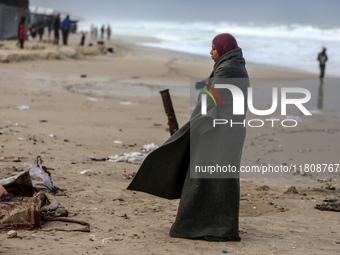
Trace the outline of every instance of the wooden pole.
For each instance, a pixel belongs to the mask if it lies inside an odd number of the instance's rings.
[[[167,90],[160,91],[160,92],[162,99],[165,112],[168,118],[168,123],[170,131],[171,137],[178,129],[178,125],[173,107],[171,98],[169,93],[169,89],[165,89]]]

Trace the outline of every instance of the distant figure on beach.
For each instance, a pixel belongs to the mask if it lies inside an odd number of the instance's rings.
[[[82,33],[81,42],[80,41],[80,46],[84,46],[85,42],[85,33]]]
[[[37,34],[37,28],[36,24],[32,24],[29,28],[29,31],[32,38],[35,39],[35,38]]]
[[[72,24],[78,22],[75,20],[70,20],[69,15],[67,15],[67,16],[63,21],[61,26],[62,28],[63,44],[63,45],[67,45],[68,41],[68,36],[70,31],[71,25]]]
[[[77,33],[77,27],[78,29],[77,24],[78,23],[72,23],[70,28],[70,32],[73,33]]]
[[[25,22],[26,18],[24,17],[22,17],[19,24],[18,29],[18,36],[21,50],[22,49],[24,48],[24,43],[26,39]]]
[[[60,13],[57,13],[54,20],[54,44],[59,44],[59,31],[61,26],[60,21],[61,23],[60,18]]]
[[[107,27],[107,39],[110,40],[111,32],[111,28],[109,24]]]
[[[96,39],[98,35],[98,29],[95,25],[94,30],[94,38]]]
[[[92,23],[90,29],[91,38],[93,39],[94,37],[94,26]]]
[[[214,37],[210,54],[215,63],[212,71],[198,98],[198,102],[193,111],[189,121],[169,138],[162,146],[155,150],[146,158],[127,189],[145,192],[168,199],[180,199],[177,215],[170,231],[170,236],[176,238],[199,239],[210,241],[240,241],[239,225],[240,182],[239,177],[241,157],[246,134],[246,127],[242,125],[225,125],[213,126],[212,119],[227,119],[235,123],[240,123],[245,120],[246,110],[240,115],[233,115],[233,98],[231,93],[226,93],[226,89],[216,88],[216,84],[233,84],[240,94],[246,95],[249,84],[249,80],[242,51],[238,46],[236,39],[231,34],[223,33]],[[217,94],[220,101],[217,105],[214,99],[208,95]],[[234,170],[230,171],[221,169],[231,165]],[[220,171],[216,175],[214,168],[217,172],[220,165]],[[202,108],[206,109],[203,115]],[[213,169],[209,174],[209,168]],[[214,177],[210,176],[214,171]]]
[[[38,31],[39,37],[39,41],[42,41],[42,39],[44,32],[45,29],[44,24],[41,20],[38,24]]]
[[[106,26],[102,25],[101,30],[101,39],[104,39],[104,35],[105,27]]]
[[[326,53],[326,49],[324,46],[322,50],[318,55],[317,60],[319,61],[320,71],[320,79],[323,79],[324,78],[325,68],[326,61],[328,60],[328,57]]]
[[[52,28],[53,30],[52,24],[53,26],[53,16],[51,15],[47,17],[46,21],[46,25],[48,29],[48,38],[50,39]]]

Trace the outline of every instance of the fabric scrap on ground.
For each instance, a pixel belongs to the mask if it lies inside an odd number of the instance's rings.
[[[138,152],[133,152],[129,153],[125,153],[118,155],[107,157],[110,159],[107,161],[120,162],[137,163],[141,162],[146,158],[147,154]]]

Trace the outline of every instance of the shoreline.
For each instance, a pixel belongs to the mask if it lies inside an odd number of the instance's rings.
[[[29,42],[28,49],[21,51],[14,48],[15,41],[11,41],[8,52],[14,51],[14,61],[9,63],[8,67],[20,65],[21,54],[33,56],[30,62],[42,67],[41,61],[58,66],[64,61],[69,66],[68,58],[80,62],[85,61],[95,72],[91,72],[92,79],[69,79],[62,82],[68,82],[67,89],[74,93],[90,93],[94,96],[122,96],[126,95],[145,96],[156,95],[159,90],[170,88],[171,94],[189,96],[190,92],[189,83],[192,78],[203,80],[209,75],[213,67],[213,61],[198,55],[189,54],[156,48],[142,46],[135,44],[139,41],[152,39],[147,38],[133,37],[114,38],[110,41],[104,40],[104,46],[81,47],[77,46],[79,34],[70,36],[70,47],[58,46],[48,43]],[[309,106],[311,110],[333,110],[340,111],[340,107],[337,103],[336,95],[340,93],[337,78],[326,77],[322,87],[317,75],[283,70],[272,66],[264,68],[257,65],[246,65],[255,95],[255,104],[269,105],[271,97],[270,87],[292,87],[304,87],[312,92],[312,98]],[[98,68],[92,63],[106,61],[115,63],[125,58],[129,60],[124,64],[124,68],[129,68],[129,62],[140,62],[147,58],[148,63],[158,63],[165,66],[160,73],[152,75],[152,70],[147,70],[145,65],[140,72],[148,75],[141,77],[137,73],[128,77],[121,77],[117,79],[113,79],[104,72],[104,77],[100,77],[100,69],[108,69],[105,65]],[[105,48],[113,47],[115,51],[115,56],[105,56]],[[86,85],[89,80],[93,83],[93,87],[89,90]],[[47,59],[41,59],[35,55],[39,52]],[[164,74],[174,78],[164,80]],[[201,71],[198,72],[189,70],[195,68]],[[87,38],[87,44],[94,41]],[[0,47],[0,60],[3,52]],[[137,69],[139,64],[133,64]],[[323,101],[323,97],[330,99]],[[318,99],[319,103],[313,103]],[[189,65],[193,65],[188,70]]]
[[[140,44],[151,42],[160,42],[158,38],[143,36],[129,36],[113,35],[110,41],[104,39],[105,45],[107,48],[112,46],[117,47],[124,51],[134,54],[138,54],[159,57],[172,58],[186,60],[199,61],[211,63],[213,67],[213,62],[210,57],[209,50],[207,48],[207,56],[205,56],[198,54],[187,53],[170,49],[142,45]],[[296,74],[307,75],[313,77],[318,77],[318,74],[310,72],[282,66],[264,64],[253,62],[248,62],[246,58],[246,67],[251,68],[262,69],[280,72],[288,72],[292,74]],[[92,42],[91,39],[92,38],[87,38],[85,47],[77,47],[81,49],[79,53],[86,55],[96,55],[100,53],[100,50],[94,50],[95,47],[87,47],[86,45],[91,41],[96,47],[96,41],[102,41],[98,38]],[[34,41],[35,42],[28,42],[33,45],[31,48],[36,49],[45,49],[44,45],[51,43],[41,43]],[[78,43],[76,38],[80,37],[80,33],[70,35],[70,41],[73,47]],[[13,42],[10,44],[14,44],[15,40],[7,40],[5,41],[0,41],[0,64],[1,62],[1,55],[3,55],[1,44],[8,44],[8,42]],[[66,57],[70,57],[72,58],[76,57],[76,53],[71,51],[65,53]],[[329,75],[328,78],[339,78],[340,76]],[[45,58],[53,58],[58,59],[58,57],[52,56],[42,57]],[[20,50],[15,52],[16,55],[20,54]],[[58,47],[62,47],[61,43]],[[20,61],[18,59],[12,61]],[[90,34],[86,35],[90,37]],[[25,56],[27,54],[21,54]]]
[[[180,59],[189,60],[201,61],[213,63],[209,53],[209,49],[207,49],[207,55],[205,56],[199,54],[187,53],[181,51],[177,51],[172,49],[166,49],[166,48],[143,45],[141,44],[150,42],[155,43],[162,41],[158,39],[153,37],[125,36],[124,36],[118,35],[120,36],[112,36],[119,41],[118,46],[127,50],[137,53],[143,52],[149,54],[156,56],[160,56],[160,54],[164,54],[165,57],[175,57]],[[298,70],[287,66],[280,66],[272,64],[266,64],[248,61],[246,60],[246,66],[252,68],[256,68],[272,70],[277,71],[282,71],[307,75],[314,76],[318,77],[319,73],[310,72],[302,70]],[[340,76],[332,75],[327,75],[327,77],[332,78],[340,78]],[[133,47],[129,47],[130,44]]]

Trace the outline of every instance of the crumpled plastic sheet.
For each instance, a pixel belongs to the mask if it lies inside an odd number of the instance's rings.
[[[125,153],[108,157],[109,160],[107,161],[120,162],[137,163],[141,162],[146,158],[147,154],[138,152],[132,152],[130,153]]]

